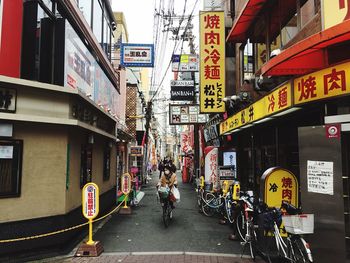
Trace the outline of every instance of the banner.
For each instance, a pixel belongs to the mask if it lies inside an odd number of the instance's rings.
[[[225,96],[225,29],[224,12],[211,12],[208,11],[200,13],[200,89],[200,111],[203,113],[218,113],[225,112],[225,103],[223,99]]]

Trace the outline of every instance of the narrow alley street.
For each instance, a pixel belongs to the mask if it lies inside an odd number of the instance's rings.
[[[158,179],[158,173],[154,173],[152,178],[148,184],[142,189],[146,194],[137,207],[132,207],[132,215],[126,215],[114,214],[97,232],[94,236],[94,240],[101,242],[104,248],[104,252],[100,257],[94,258],[80,257],[75,257],[72,250],[72,257],[64,259],[64,262],[177,262],[253,262],[248,256],[241,257],[241,253],[242,249],[239,241],[232,241],[228,239],[231,229],[229,225],[220,225],[218,217],[209,218],[198,212],[196,200],[196,193],[191,184],[182,184],[179,172],[178,174],[179,188],[181,195],[181,201],[175,205],[176,207],[173,218],[168,228],[165,228],[162,221],[162,213],[160,204],[156,197],[156,190],[155,186]],[[255,262],[264,262],[259,260]]]

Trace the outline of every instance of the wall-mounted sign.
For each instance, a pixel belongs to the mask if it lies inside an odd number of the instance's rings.
[[[65,61],[64,86],[79,90],[85,95],[92,100],[103,110],[108,114],[115,116],[118,112],[118,103],[120,95],[117,90],[120,87],[115,87],[104,72],[85,45],[81,40],[68,21],[66,21],[65,28]]]
[[[262,119],[265,117],[275,114],[283,110],[290,108],[292,104],[292,94],[291,83],[287,82],[282,85],[269,94],[242,110],[220,123],[220,135],[221,135],[227,132],[230,132],[245,125],[249,124]]]
[[[130,149],[130,155],[133,156],[139,157],[143,156],[143,146],[131,146]]]
[[[0,159],[13,159],[13,150],[14,146],[6,145],[0,145]]]
[[[222,167],[220,167],[219,172],[219,177],[220,181],[227,180],[234,180],[236,177],[236,173],[235,169],[226,168]]]
[[[316,193],[333,195],[334,193],[333,180],[334,173],[333,168],[333,162],[318,161],[314,161],[308,160],[307,163],[307,176],[308,188],[308,192],[312,192]]]
[[[325,124],[326,136],[329,140],[331,138],[335,138],[339,139],[341,135],[341,125],[339,124],[327,124],[326,126]]]
[[[224,12],[216,11],[205,11],[200,13],[200,58],[201,56],[200,65],[200,111],[203,113],[218,113],[225,112],[225,103],[223,99],[225,96],[225,27]]]
[[[98,186],[94,183],[88,183],[83,187],[82,194],[82,210],[84,217],[88,219],[92,219],[94,218],[98,215],[99,211],[99,190]]]
[[[294,104],[301,104],[307,102],[313,101],[344,95],[350,93],[350,61],[342,64],[331,67],[294,79]]]
[[[194,81],[192,80],[171,80],[170,85],[172,87],[194,87]]]
[[[200,123],[206,123],[208,120],[208,116],[205,114],[200,114],[199,111],[199,105],[189,104],[169,104],[169,124],[172,125],[184,125]]]
[[[15,112],[16,110],[16,100],[17,98],[15,89],[7,88],[0,88],[0,112]]]
[[[153,67],[154,65],[154,45],[152,44],[131,44],[127,43],[129,44],[122,44],[121,47],[121,65],[125,66],[126,67]]]
[[[186,87],[178,87],[174,86],[176,87],[171,87],[171,100],[177,100],[188,101],[192,101],[194,100],[195,92],[193,86],[192,88]]]
[[[175,72],[198,72],[199,70],[199,60],[198,55],[192,55],[185,54],[181,55],[173,55],[172,58],[172,71]]]
[[[204,136],[205,142],[209,142],[210,141],[218,138],[218,134],[216,125],[212,125],[212,126],[207,127],[209,128],[204,128]]]
[[[235,151],[231,151],[229,152],[223,152],[223,166],[227,166],[236,167],[236,153]]]

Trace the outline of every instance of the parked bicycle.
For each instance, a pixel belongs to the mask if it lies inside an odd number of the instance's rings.
[[[248,191],[246,192],[240,192],[240,197],[239,202],[237,207],[238,211],[235,213],[237,214],[236,219],[236,228],[239,236],[242,241],[245,242],[246,240],[247,229],[249,224],[253,221],[253,217],[254,205],[253,207],[254,200],[253,193],[252,191]]]
[[[313,214],[302,214],[301,209],[297,208],[285,201],[282,200],[281,209],[272,208],[272,213],[276,216],[273,216],[273,234],[275,238],[275,242],[277,249],[278,257],[283,258],[291,262],[296,263],[306,263],[313,262],[312,252],[311,254],[310,246],[304,239],[301,235],[304,234],[313,234],[313,225],[314,221]],[[287,234],[287,238],[283,239],[280,233],[279,225],[280,221],[284,223],[284,228]],[[271,262],[270,257],[269,260]]]

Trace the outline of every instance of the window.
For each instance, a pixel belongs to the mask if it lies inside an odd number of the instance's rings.
[[[91,28],[91,22],[92,0],[79,0],[79,8],[83,15],[85,19]]]
[[[99,2],[100,1],[95,0],[94,2],[93,11],[93,31],[99,43],[102,44],[102,30],[103,14],[101,6]]]
[[[81,162],[80,181],[80,187],[83,188],[85,184],[92,181],[92,144],[85,144],[81,146]]]
[[[23,142],[20,140],[0,140],[0,197],[16,197],[20,196],[21,182],[21,172],[22,160]]]

